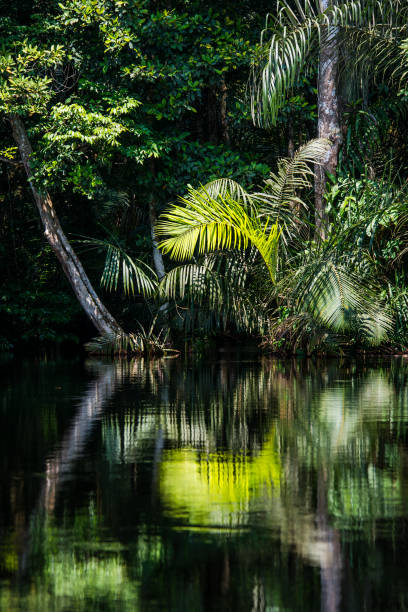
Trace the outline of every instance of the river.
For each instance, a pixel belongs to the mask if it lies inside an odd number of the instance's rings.
[[[4,361],[0,371],[0,610],[45,611],[249,611],[376,611],[408,609],[408,580],[406,566],[408,538],[408,362],[404,358],[345,360],[281,360],[225,351],[209,359],[170,359],[122,361]]]

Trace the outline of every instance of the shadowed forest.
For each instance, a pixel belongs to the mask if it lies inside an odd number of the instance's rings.
[[[408,5],[406,0],[359,0],[343,3],[331,0],[205,2],[169,0],[0,0],[0,350],[5,353],[88,344],[88,350],[140,354],[198,350],[226,338],[253,343],[268,352],[287,354],[342,354],[346,352],[405,352],[408,341],[407,286],[408,176],[406,129],[408,110]]]

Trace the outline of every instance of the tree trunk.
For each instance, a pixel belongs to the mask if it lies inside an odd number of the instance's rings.
[[[288,157],[292,159],[293,159],[295,151],[293,123],[290,117],[289,119],[288,132]]]
[[[221,81],[220,92],[221,92],[220,105],[220,118],[222,137],[223,143],[228,146],[230,145],[230,139],[228,126],[227,107],[227,88],[224,77],[223,77]]]
[[[30,157],[32,153],[32,148],[23,123],[19,115],[10,115],[9,119],[11,124],[14,139],[19,149],[21,157],[40,216],[44,229],[44,234],[57,257],[69,281],[80,304],[98,331],[102,334],[123,334],[123,330],[102,303],[93,288],[80,261],[74,252],[61,227],[50,196],[47,192],[41,194],[32,181],[32,170],[30,162]]]
[[[318,137],[328,139],[332,142],[332,146],[325,158],[322,165],[316,167],[315,190],[315,213],[316,235],[324,239],[327,222],[325,211],[324,197],[326,177],[326,173],[335,173],[341,141],[341,132],[339,106],[339,99],[337,89],[338,63],[338,48],[337,44],[338,32],[338,27],[328,26],[327,30],[323,29],[319,60],[318,91]],[[320,12],[326,11],[332,3],[332,0],[320,0]]]
[[[156,213],[155,202],[153,196],[149,199],[149,215],[151,235],[152,241],[153,253],[153,261],[154,265],[159,281],[166,275],[162,254],[158,247],[155,232],[156,217]]]

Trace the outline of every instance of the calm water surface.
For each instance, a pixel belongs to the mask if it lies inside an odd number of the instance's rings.
[[[408,361],[399,358],[381,362],[281,361],[269,359],[240,359],[237,354],[222,353],[215,360],[196,363],[180,359],[110,363],[95,362],[3,363],[0,372],[0,610],[36,611],[193,611],[361,611],[408,610]]]

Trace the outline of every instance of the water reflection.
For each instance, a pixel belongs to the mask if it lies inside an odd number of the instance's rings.
[[[38,507],[49,513],[54,510],[57,491],[65,478],[70,477],[73,465],[81,456],[92,429],[100,417],[107,402],[113,395],[117,386],[117,368],[113,365],[105,365],[98,363],[91,363],[90,367],[97,376],[92,382],[79,403],[76,414],[61,443],[46,460],[45,483],[38,502]]]
[[[177,360],[120,362],[96,366],[79,402],[71,402],[71,418],[40,406],[36,415],[23,408],[18,412],[7,387],[0,423],[22,433],[30,423],[42,418],[47,436],[42,437],[43,467],[26,463],[22,474],[20,460],[11,449],[0,461],[0,483],[8,495],[1,495],[0,534],[0,608],[10,609],[273,610],[402,609],[408,599],[408,585],[400,576],[403,565],[407,503],[408,368],[402,360],[381,364],[289,362],[265,360],[253,364],[225,359],[203,365]],[[39,437],[32,436],[23,452],[31,458]],[[39,471],[43,476],[36,498],[33,494]],[[387,584],[392,575],[396,587],[391,594]],[[50,391],[58,387],[50,375]],[[55,431],[61,431],[60,441],[55,441]]]

